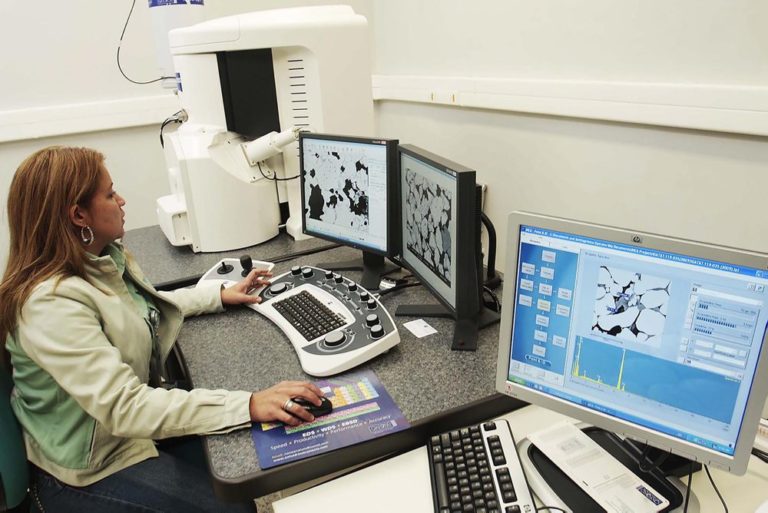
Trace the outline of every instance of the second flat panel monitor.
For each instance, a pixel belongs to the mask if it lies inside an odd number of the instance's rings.
[[[403,144],[401,151],[401,175],[400,179],[401,201],[401,249],[403,262],[420,276],[429,288],[452,309],[456,310],[458,285],[456,265],[458,246],[461,242],[474,246],[474,241],[458,241],[459,208],[458,203],[460,182],[467,182],[470,203],[474,205],[474,172],[454,164],[450,167],[437,163],[438,156],[431,156],[431,161],[424,157],[427,152],[417,153],[414,147]]]
[[[472,350],[476,347],[478,329],[498,320],[498,316],[486,311],[481,303],[480,193],[475,181],[475,171],[444,158],[412,145],[400,145],[400,257],[403,264],[440,300],[441,305],[400,305],[397,315],[452,317],[456,320],[452,349]]]
[[[366,289],[378,289],[380,273],[384,271],[384,257],[390,255],[394,228],[389,221],[388,205],[393,201],[393,183],[397,162],[397,140],[377,139],[324,134],[302,133],[300,137],[302,216],[305,233],[363,250],[362,260],[322,265],[330,269],[343,269],[362,268],[364,273],[361,283]]]

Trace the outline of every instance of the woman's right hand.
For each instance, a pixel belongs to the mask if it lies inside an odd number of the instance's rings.
[[[279,421],[294,427],[303,421],[310,422],[314,420],[314,416],[309,413],[305,408],[295,403],[290,403],[288,410],[282,409],[289,399],[301,397],[318,406],[321,404],[322,393],[318,387],[312,383],[299,381],[284,381],[262,391],[252,393],[249,407],[251,420],[257,422]]]

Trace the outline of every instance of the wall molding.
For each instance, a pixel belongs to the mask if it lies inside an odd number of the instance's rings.
[[[401,101],[601,120],[763,136],[768,136],[768,87],[726,85],[557,80],[528,80],[489,78],[412,76],[404,75],[373,75],[373,99],[379,101]],[[178,110],[178,100],[172,92],[157,95],[0,111],[0,143],[22,140],[158,124]]]
[[[768,87],[709,84],[652,83],[599,81],[506,79],[483,77],[439,77],[396,75],[373,75],[373,97],[379,101],[389,100],[581,118],[764,136],[768,136]]]
[[[0,143],[22,140],[98,131],[159,124],[165,119],[179,110],[179,101],[172,92],[158,95],[67,104],[0,111]]]

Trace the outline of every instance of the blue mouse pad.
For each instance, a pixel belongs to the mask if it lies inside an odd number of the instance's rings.
[[[324,416],[316,417],[314,421],[293,427],[278,422],[255,424],[251,430],[261,469],[265,469],[348,446],[405,429],[410,425],[378,379],[372,371],[362,371],[314,381],[333,405],[332,412]]]

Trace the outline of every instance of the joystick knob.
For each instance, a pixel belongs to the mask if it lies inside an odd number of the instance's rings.
[[[329,270],[325,271],[325,278],[328,280],[332,279],[334,275],[335,274],[331,271],[327,271]]]
[[[348,285],[348,289],[350,292],[354,292],[358,288],[356,283],[354,282],[350,282]]]
[[[346,339],[345,334],[341,331],[335,331],[327,334],[324,338],[324,344],[329,347],[336,347],[342,344]]]
[[[251,256],[247,254],[240,257],[240,263],[243,269],[241,274],[243,277],[247,276],[250,271],[252,270],[253,266],[252,260]]]
[[[309,278],[313,276],[313,269],[309,267],[304,267],[302,270],[302,276],[305,278]]]
[[[296,276],[300,275],[301,273],[301,268],[298,266],[293,266],[291,269],[291,275]]]
[[[335,283],[342,283],[343,281],[343,277],[339,274],[334,274],[334,279]]]
[[[367,326],[371,327],[380,324],[378,315],[374,314],[370,314],[366,316],[366,322]]]
[[[231,265],[222,260],[221,264],[217,269],[217,273],[221,275],[227,274],[232,271],[234,267]]]
[[[364,291],[359,294],[360,300],[365,302],[366,301],[369,299],[369,294],[366,292]]]
[[[379,338],[384,335],[384,331],[383,327],[379,324],[377,324],[371,327],[371,334],[372,338],[376,339]]]
[[[368,309],[375,309],[377,306],[376,300],[372,298],[369,298],[366,303]]]
[[[268,289],[271,295],[277,295],[286,291],[288,286],[284,283],[278,283],[273,285]]]

